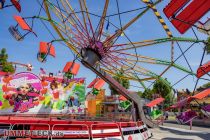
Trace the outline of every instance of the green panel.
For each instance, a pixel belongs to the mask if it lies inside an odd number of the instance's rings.
[[[125,110],[129,108],[131,106],[131,102],[127,100],[126,101],[120,102],[119,106]]]
[[[76,84],[73,90],[73,93],[78,93],[78,98],[79,102],[84,102],[85,100],[85,91],[86,93],[85,85],[83,84]]]
[[[150,115],[152,119],[156,119],[163,115],[163,112],[160,110],[153,110]]]
[[[2,85],[0,83],[0,100],[3,101],[4,100],[3,96]]]

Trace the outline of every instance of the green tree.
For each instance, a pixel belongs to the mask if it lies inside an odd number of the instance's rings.
[[[6,54],[6,49],[4,47],[2,50],[1,48],[0,59],[0,64],[2,65],[6,63],[8,58],[8,54]]]
[[[13,73],[15,70],[12,64],[7,61],[8,59],[8,53],[7,55],[6,50],[4,47],[2,50],[1,48],[0,59],[0,69],[5,72],[9,72]]]
[[[173,97],[172,93],[172,89],[169,82],[168,83],[167,79],[157,79],[154,84],[153,87],[153,92],[157,94],[161,95],[161,97],[165,98],[165,102],[164,107],[168,107],[170,103],[172,100],[172,95]]]
[[[210,88],[210,82],[209,82],[205,84],[204,84],[196,89],[198,90],[196,91],[201,91],[206,89],[209,88]]]
[[[121,68],[119,72],[117,72],[115,76],[113,76],[114,79],[121,84],[124,88],[129,89],[130,85],[130,83],[128,79],[123,78],[124,74],[124,70]],[[109,86],[110,90],[112,95],[115,95],[119,93],[111,86]]]
[[[151,100],[152,100],[153,94],[154,94],[153,90],[149,89],[145,89],[144,92],[139,91],[137,92],[138,94],[141,98],[145,98]]]

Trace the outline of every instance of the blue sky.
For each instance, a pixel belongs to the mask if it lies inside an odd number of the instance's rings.
[[[0,48],[6,48],[9,55],[9,61],[25,63],[31,63],[34,67],[33,73],[38,73],[40,67],[44,68],[47,71],[56,73],[57,71],[62,70],[66,62],[73,60],[73,56],[69,48],[58,43],[54,43],[56,50],[56,59],[48,57],[48,61],[43,64],[37,61],[36,57],[38,50],[40,41],[44,41],[48,42],[52,40],[52,37],[40,21],[41,20],[35,20],[33,30],[37,33],[38,37],[33,36],[33,34],[29,34],[23,41],[18,42],[14,39],[12,37],[8,31],[9,26],[16,24],[13,18],[13,15],[20,15],[23,17],[30,17],[38,14],[39,6],[36,0],[28,0],[26,1],[21,1],[22,8],[22,12],[20,14],[13,8],[7,8],[0,11],[1,20],[0,25]],[[133,41],[139,41],[149,39],[154,39],[158,38],[167,37],[165,33],[157,19],[151,10],[141,18],[125,31],[126,35]],[[137,50],[138,54],[140,54],[152,57],[166,60],[170,60],[170,44],[168,43],[147,47]],[[189,50],[186,54],[186,58],[188,59],[193,70],[195,72],[199,65],[203,51],[203,44],[197,44]],[[174,36],[183,37],[188,37],[195,38],[195,37],[191,29],[183,35],[179,34],[178,32],[167,19],[163,14],[162,10],[168,1],[163,1],[161,4],[157,5],[157,8],[172,32]],[[138,8],[146,6],[145,4],[138,0],[119,0],[119,7],[121,12]],[[87,4],[90,12],[101,15],[103,8],[104,0],[87,0]],[[187,74],[172,67],[164,76],[173,84],[184,76]],[[196,81],[195,77],[190,76],[182,82],[176,85],[175,88],[179,89],[183,89],[188,88],[192,90],[194,87]],[[82,66],[77,77],[87,77],[87,83],[90,83],[96,76],[93,72]],[[121,15],[122,20],[122,24],[124,25],[137,15],[141,11],[136,11],[131,13]],[[110,0],[110,2],[107,15],[116,14],[117,12],[117,6],[115,0]],[[154,65],[142,64],[142,66],[154,72],[158,73],[164,69],[164,66],[158,66]],[[114,24],[119,27],[121,26],[117,15],[109,18],[109,20]],[[71,4],[75,11],[79,10],[79,4],[77,0],[73,0]],[[187,64],[183,56],[176,62],[179,64],[188,68]],[[91,19],[95,28],[100,18],[92,16],[91,15]],[[199,39],[205,39],[208,37],[205,35],[200,33],[195,29]],[[187,49],[191,44],[189,43],[180,43],[183,50]],[[181,53],[178,47],[175,45],[175,58],[179,56]],[[58,37],[49,23],[45,22],[48,27],[54,35],[54,36]],[[117,43],[128,42],[124,37],[120,37]],[[200,21],[204,21],[210,16],[208,12]],[[112,33],[117,29],[111,26],[109,28],[109,32]],[[204,62],[208,61],[210,57],[205,54]],[[198,86],[206,82],[206,81],[200,79]],[[130,90],[142,90],[132,86]],[[139,83],[131,82],[132,85],[139,86]],[[41,16],[46,16],[42,10]],[[17,71],[22,71],[25,69],[20,69]],[[150,83],[146,83],[147,87]],[[210,77],[205,76],[206,79]],[[134,50],[130,51],[133,53]],[[108,88],[107,84],[105,87]]]

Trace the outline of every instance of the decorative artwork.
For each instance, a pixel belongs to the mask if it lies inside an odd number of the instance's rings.
[[[30,114],[65,114],[63,113],[70,114],[80,114],[84,113],[85,105],[85,89],[84,80],[76,80],[72,79],[69,83],[64,84],[55,80],[51,81],[45,81],[44,79],[40,79],[39,77],[32,73],[26,72],[21,72],[23,73],[18,73],[12,76],[5,76],[1,78],[0,89],[0,114],[17,114],[21,113]]]

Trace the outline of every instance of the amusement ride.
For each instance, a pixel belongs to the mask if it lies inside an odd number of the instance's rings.
[[[119,8],[126,2],[119,0],[114,1],[108,0],[90,2],[90,0],[78,0],[76,3],[69,0],[35,0],[39,9],[38,14],[25,17],[18,15],[14,15],[14,24],[8,27],[10,33],[18,42],[26,40],[30,34],[35,35],[29,37],[41,37],[34,29],[37,20],[41,20],[41,22],[53,39],[48,41],[41,41],[39,47],[37,54],[37,60],[42,63],[46,63],[46,61],[53,61],[49,56],[56,57],[56,47],[55,43],[59,43],[64,46],[69,48],[73,54],[74,60],[67,62],[62,71],[59,75],[48,74],[42,69],[38,79],[40,79],[40,86],[31,84],[37,88],[31,88],[31,85],[23,86],[18,85],[16,79],[28,73],[14,74],[2,72],[1,75],[4,82],[2,89],[7,95],[4,96],[10,104],[16,107],[15,111],[26,112],[41,103],[45,106],[51,106],[52,111],[54,109],[60,110],[65,109],[66,104],[73,106],[71,112],[60,111],[54,112],[60,115],[40,117],[40,111],[37,116],[33,114],[33,120],[24,120],[30,113],[20,115],[20,118],[11,115],[3,116],[0,122],[11,129],[38,130],[46,130],[59,131],[63,132],[63,136],[40,137],[35,135],[33,138],[58,139],[62,137],[68,139],[113,139],[147,139],[153,135],[147,127],[156,127],[164,121],[164,112],[170,110],[180,109],[188,106],[190,102],[199,100],[209,96],[210,92],[209,88],[195,94],[195,90],[200,79],[209,82],[210,61],[204,62],[209,52],[210,44],[209,34],[210,26],[210,21],[208,16],[204,23],[200,20],[209,13],[210,5],[210,0],[169,0],[160,13],[157,8],[164,0],[144,0],[138,1],[140,8],[125,10]],[[131,117],[127,120],[117,120],[107,121],[103,118],[99,119],[87,115],[85,111],[72,119],[71,115],[77,110],[77,114],[85,110],[80,104],[85,95],[82,93],[84,89],[84,78],[75,78],[80,68],[80,63],[97,75],[97,78],[90,83],[88,88],[93,89],[85,97],[90,99],[97,97],[102,91],[102,87],[106,83],[113,87],[125,101],[121,102],[121,106],[125,108],[130,108]],[[139,84],[143,90],[147,90],[157,79],[167,84],[170,79],[165,79],[165,74],[173,68],[187,74],[169,87],[173,88],[177,84],[181,82],[187,77],[192,77],[197,80],[194,89],[191,95],[178,101],[167,108],[158,109],[154,109],[155,106],[163,104],[165,99],[160,96],[150,102],[145,103],[138,94],[129,91],[112,77],[123,69],[124,75],[120,78],[132,81]],[[136,32],[142,32],[137,26],[141,20],[145,21],[144,26],[150,26],[150,22],[156,22],[159,24],[157,28],[163,28],[162,33],[155,32],[155,27],[151,27],[150,36],[130,38],[129,28]],[[191,64],[186,57],[186,53],[197,44],[202,47],[200,62],[196,72],[191,68]],[[22,88],[31,89],[30,98],[24,105],[30,107],[24,108],[20,104],[12,103],[11,99],[15,96],[15,100],[19,95],[18,93]],[[176,114],[177,121],[182,124],[191,123],[197,116],[195,111],[188,109],[180,114]],[[20,13],[22,0],[0,0],[0,8],[4,13],[4,8],[14,7]],[[70,94],[68,101],[63,100],[64,95],[58,95],[60,84],[66,85],[61,90],[75,92],[74,96]],[[210,115],[210,105],[201,106],[201,110],[208,118]],[[10,62],[13,65],[26,67],[28,71],[32,71],[33,65]],[[161,45],[168,48],[163,51],[163,57],[155,57]],[[181,57],[186,61],[187,65],[182,67],[178,62]],[[153,47],[152,53],[142,53],[146,47]],[[169,27],[173,28],[179,32],[180,36],[175,36]],[[192,30],[192,37],[184,37],[185,33]],[[49,86],[52,92],[53,98],[47,96]],[[197,33],[203,34],[206,38],[200,39]],[[155,38],[156,34],[162,35],[162,38]],[[153,20],[146,21],[145,15]],[[153,107],[151,114],[144,110],[149,110]],[[18,90],[11,86],[17,84]],[[37,77],[29,74],[26,78],[33,77]],[[52,36],[52,29],[57,34]],[[176,50],[181,52],[178,56]],[[100,10],[93,11],[98,7]],[[89,5],[93,4],[94,9]],[[188,47],[183,48],[183,44]],[[76,110],[74,106],[79,106]],[[112,8],[116,5],[115,9]]]

